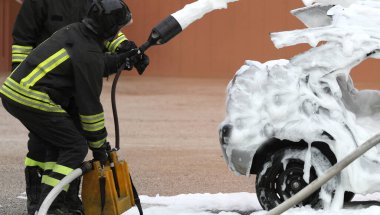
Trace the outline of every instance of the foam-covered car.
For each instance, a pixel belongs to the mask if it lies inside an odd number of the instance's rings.
[[[350,75],[352,68],[369,58],[379,58],[380,42],[380,22],[378,16],[380,9],[380,1],[351,1],[345,5],[333,5],[315,4],[292,12],[309,27],[304,29],[284,32],[272,33],[271,38],[277,48],[308,42],[313,48],[288,60],[275,60],[264,63],[248,60],[237,72],[227,87],[226,116],[220,125],[219,134],[220,142],[224,156],[229,168],[238,175],[256,175],[256,191],[258,199],[265,210],[273,208],[293,195],[321,175],[334,164],[356,149],[361,144],[380,131],[380,92],[376,90],[359,90],[355,88]],[[380,191],[380,151],[376,148],[372,148],[317,191],[302,202],[302,206],[309,204],[315,207],[325,207],[334,204],[340,206],[351,199],[355,193],[365,194]],[[313,19],[320,20],[313,23]]]

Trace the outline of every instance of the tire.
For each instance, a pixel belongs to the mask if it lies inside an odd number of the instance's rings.
[[[308,149],[293,148],[287,148],[276,151],[273,155],[267,158],[262,168],[258,172],[256,180],[256,191],[259,202],[265,210],[270,210],[274,208],[297,193],[318,177],[319,174],[323,174],[326,170],[332,166],[330,162],[325,155],[315,148],[311,146],[310,153],[310,172],[309,183],[304,180],[304,172],[305,158],[308,152]],[[296,206],[310,205],[314,208],[319,208],[323,207],[323,203],[319,196],[321,189],[320,188]],[[324,192],[332,195],[337,183],[336,177],[335,177],[322,187]]]

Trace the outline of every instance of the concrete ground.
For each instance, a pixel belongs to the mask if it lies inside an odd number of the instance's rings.
[[[224,119],[225,107],[225,90],[229,80],[217,79],[192,79],[141,77],[122,77],[118,83],[117,102],[121,132],[121,149],[118,156],[127,160],[136,187],[140,194],[153,196],[158,195],[171,195],[193,193],[201,193],[254,192],[254,177],[235,176],[227,167],[224,161],[218,140],[218,125]],[[27,131],[17,120],[13,118],[0,105],[0,214],[14,215],[25,214],[25,199],[17,198],[24,192],[25,188],[23,169],[23,161],[26,151]],[[114,131],[112,114],[110,102],[110,90],[113,77],[109,81],[105,81],[102,100],[106,114],[106,122],[109,134],[109,142],[114,143]],[[87,159],[91,159],[90,152]]]

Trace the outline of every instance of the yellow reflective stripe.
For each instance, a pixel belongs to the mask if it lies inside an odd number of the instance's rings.
[[[89,147],[95,148],[99,148],[105,143],[106,139],[105,137],[104,139],[94,142],[89,141],[88,144],[91,146]]]
[[[70,58],[68,54],[64,48],[63,48],[45,60],[36,67],[29,75],[22,79],[20,83],[25,86],[30,87],[28,86],[33,86],[36,82],[42,78],[49,72],[58,66],[66,60]]]
[[[12,63],[20,63],[24,61],[26,59],[13,59],[12,57]]]
[[[101,121],[97,123],[92,124],[80,123],[82,124],[82,128],[86,131],[98,131],[104,128],[105,126],[104,120],[102,121]]]
[[[16,45],[12,45],[12,53],[21,53],[28,54],[32,51],[33,47],[31,46],[26,46]]]
[[[48,94],[36,90],[28,89],[30,88],[26,88],[15,81],[11,78],[9,76],[4,83],[11,89],[22,95],[39,100],[49,104],[54,103],[50,98]]]
[[[53,169],[56,164],[56,162],[47,162],[46,161],[44,170],[53,170]]]
[[[108,51],[112,51],[110,49],[110,47],[112,41],[111,42],[109,41],[105,41],[104,44]],[[118,38],[122,36],[124,36],[126,39],[127,41],[127,39],[123,33],[121,32],[120,31],[117,35],[117,39]],[[114,41],[116,40],[113,40],[113,42]]]
[[[21,62],[26,59],[28,55],[26,54],[12,54],[12,62]]]
[[[104,112],[94,115],[80,115],[81,122],[84,123],[93,123],[101,121],[99,120],[104,120]]]
[[[122,33],[118,38],[112,41],[109,46],[108,50],[112,52],[115,52],[117,47],[124,41],[128,40],[127,39]]]
[[[51,112],[59,112],[63,113],[65,112],[61,107],[61,106],[54,104],[47,104],[42,102],[36,101],[38,100],[31,99],[23,95],[16,93],[12,90],[6,85],[4,83],[0,89],[0,93],[1,93],[10,99],[18,103],[37,109],[44,111]]]
[[[68,167],[57,164],[56,164],[53,169],[52,171],[58,173],[63,174],[61,175],[66,175],[70,174],[73,170],[73,169]]]
[[[86,131],[98,131],[104,128],[104,112],[94,115],[80,115],[81,122],[82,128]]]
[[[53,178],[47,175],[43,175],[42,180],[41,178],[41,183],[43,183],[51,186],[54,187],[60,182],[60,180]]]
[[[25,166],[30,167],[35,167],[37,166],[41,168],[42,169],[44,169],[45,164],[42,162],[36,161],[30,158],[26,157],[24,162]]]
[[[30,158],[26,157],[24,162],[25,164],[25,166],[32,167],[38,166],[39,167],[44,170],[52,170],[54,166],[57,163],[55,162],[42,162],[36,161]]]
[[[29,55],[27,54],[22,53],[18,53],[16,54],[12,54],[12,58],[24,58],[24,59]]]
[[[43,175],[42,180],[41,178],[41,183],[48,185],[52,187],[54,187],[60,183],[60,180],[56,179],[46,175]],[[69,189],[69,185],[65,185],[64,187],[64,191],[67,191]]]
[[[28,46],[16,45],[12,45],[12,48],[20,48],[28,50],[32,50],[33,48],[33,46]]]

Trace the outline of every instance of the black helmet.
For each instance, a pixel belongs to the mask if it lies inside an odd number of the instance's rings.
[[[88,28],[89,28],[100,37],[103,39],[112,39],[124,25],[128,24],[132,20],[132,15],[128,7],[123,0],[94,0],[89,8],[87,15],[83,21]]]

